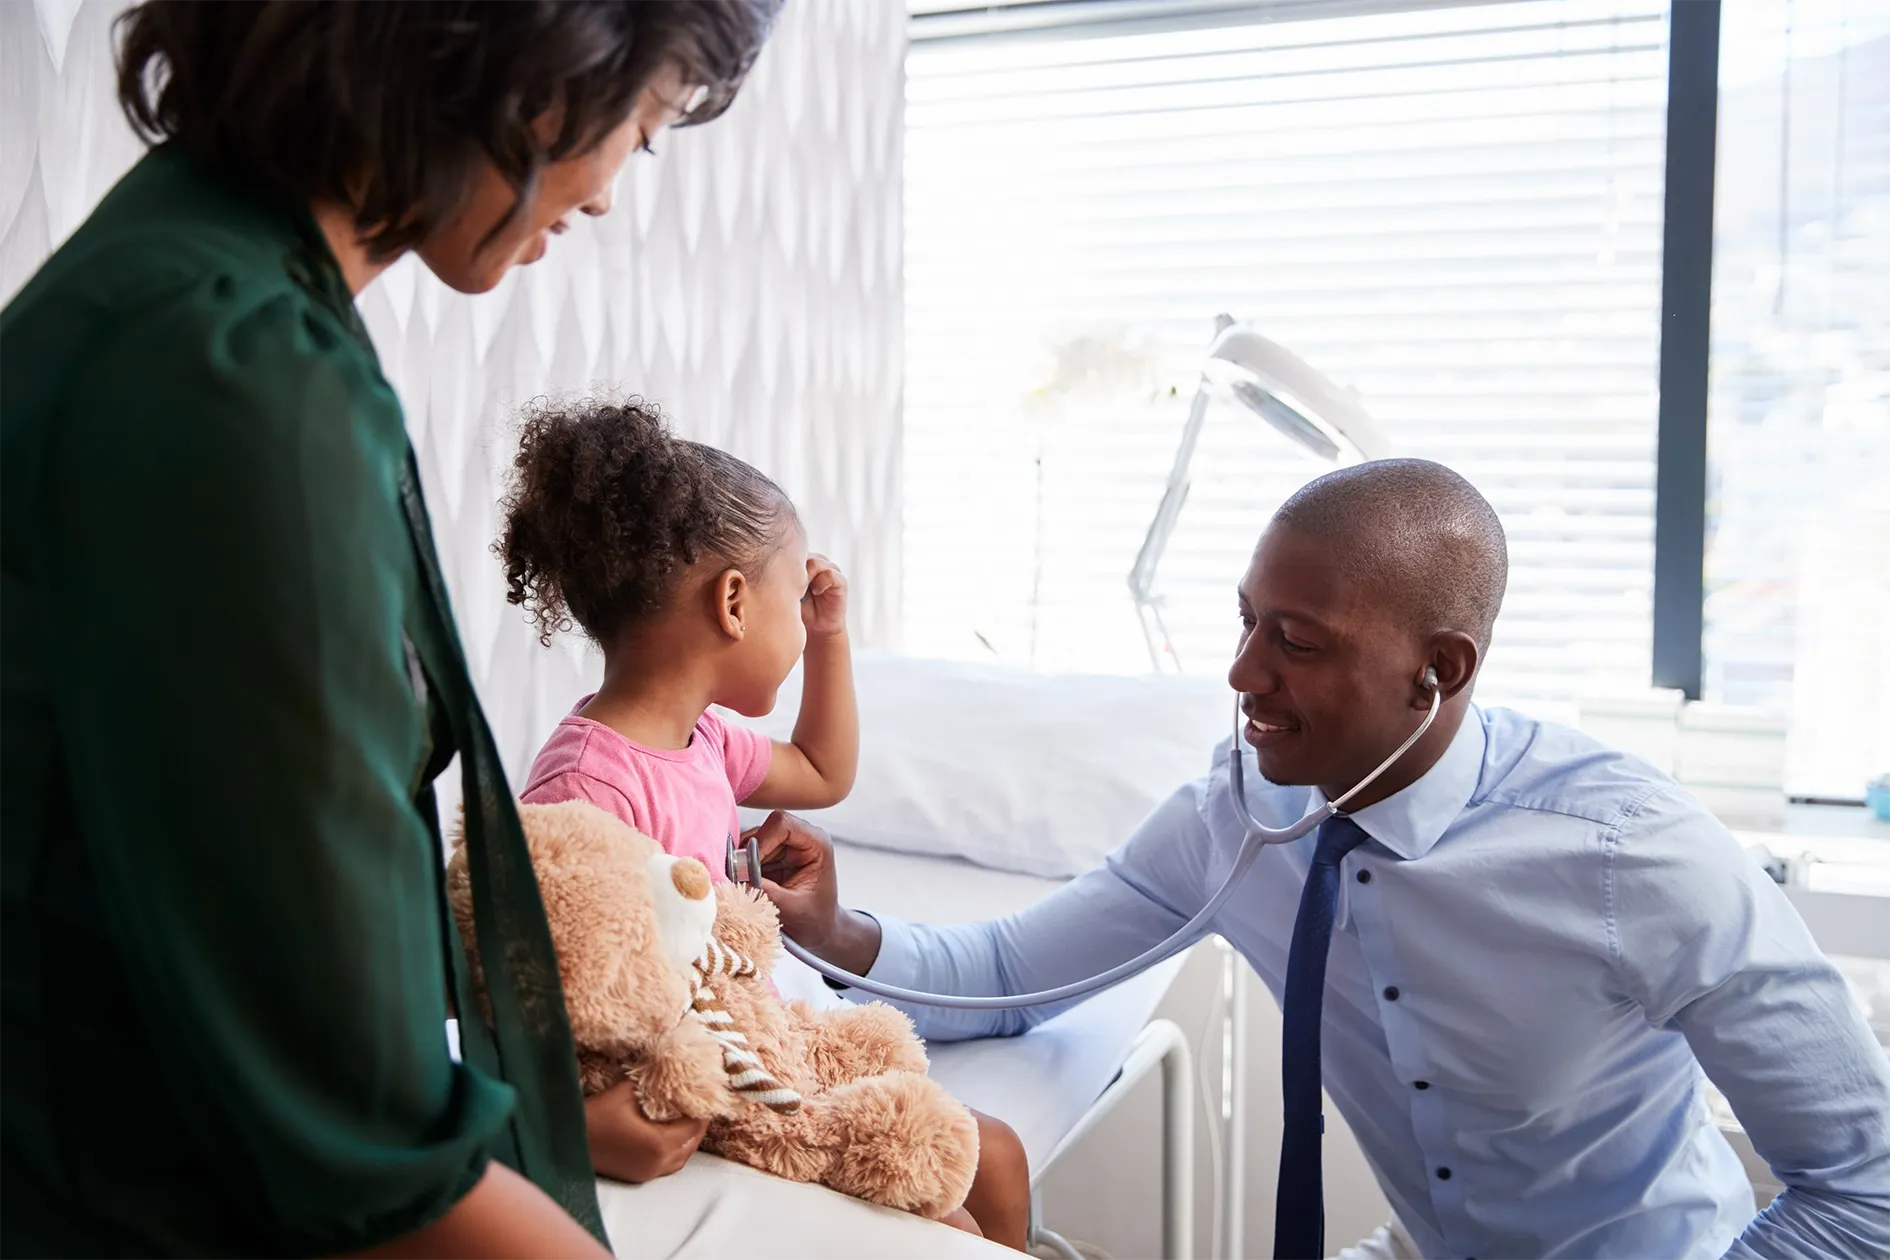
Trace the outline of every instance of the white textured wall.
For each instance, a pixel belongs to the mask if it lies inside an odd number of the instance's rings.
[[[814,547],[836,558],[852,577],[855,634],[866,646],[898,642],[900,529],[901,193],[905,11],[899,0],[793,0],[733,109],[713,124],[659,136],[656,157],[634,157],[619,187],[617,210],[554,241],[549,258],[476,299],[450,293],[412,260],[400,263],[362,295],[359,303],[408,416],[468,654],[509,767],[517,777],[545,734],[597,672],[596,658],[575,641],[545,651],[503,595],[502,573],[489,551],[516,406],[538,395],[603,387],[644,394],[672,411],[682,432],[740,453],[781,481],[800,506]],[[0,302],[11,296],[141,152],[113,99],[109,25],[119,0],[0,0]]]

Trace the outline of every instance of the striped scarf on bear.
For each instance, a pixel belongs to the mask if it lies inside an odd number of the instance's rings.
[[[710,980],[721,975],[733,980],[756,976],[755,963],[710,938],[703,954],[692,963],[690,1013],[701,1021],[720,1046],[731,1088],[782,1114],[798,1112],[802,1101],[799,1094],[773,1077],[750,1047],[745,1035],[733,1026],[733,1019],[718,1000]]]

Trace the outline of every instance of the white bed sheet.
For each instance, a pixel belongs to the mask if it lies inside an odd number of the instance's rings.
[[[897,1256],[933,1260],[1016,1260],[1016,1253],[952,1228],[835,1193],[822,1187],[780,1180],[744,1166],[699,1153],[677,1174],[638,1187],[600,1180],[598,1190],[601,1213],[617,1260],[882,1260]]]
[[[1044,1169],[1052,1152],[1111,1083],[1131,1044],[1151,1018],[1185,960],[1177,957],[1054,1018],[1021,1037],[928,1045],[933,1076],[965,1104],[1009,1123],[1023,1141],[1034,1174]],[[908,921],[941,924],[998,917],[1028,905],[1060,885],[1062,881],[984,869],[962,860],[915,856],[843,844],[835,846],[842,902],[866,911],[882,910]]]

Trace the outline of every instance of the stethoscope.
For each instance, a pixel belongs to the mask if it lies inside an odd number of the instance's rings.
[[[818,958],[783,933],[781,942],[788,953],[825,977],[847,987],[888,1000],[945,1008],[975,1010],[1006,1009],[1040,1005],[1082,997],[1139,974],[1189,947],[1204,932],[1265,847],[1295,841],[1342,811],[1343,806],[1387,772],[1430,729],[1441,708],[1441,693],[1434,669],[1427,669],[1422,680],[1431,697],[1429,711],[1411,735],[1354,787],[1282,829],[1265,827],[1251,812],[1245,791],[1241,733],[1243,713],[1237,698],[1235,706],[1234,737],[1228,753],[1229,791],[1246,835],[1231,869],[1220,888],[1192,918],[1165,941],[1138,956],[1087,979],[1036,992],[1016,995],[970,996],[936,994],[907,989],[857,976]],[[758,889],[764,884],[758,842],[753,836],[738,850],[745,855],[747,884]],[[744,873],[737,866],[738,851],[731,837],[727,858],[729,879],[738,881]]]

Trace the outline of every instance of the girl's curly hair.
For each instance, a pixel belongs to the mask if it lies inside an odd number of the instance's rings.
[[[682,570],[707,556],[750,571],[780,540],[785,525],[797,519],[792,504],[776,484],[750,465],[718,449],[674,436],[658,407],[634,396],[622,403],[590,401],[567,408],[541,401],[525,413],[511,485],[502,503],[506,523],[494,549],[505,565],[509,602],[528,609],[544,644],[574,621],[595,641],[606,644],[623,628],[660,610],[671,596]]]

